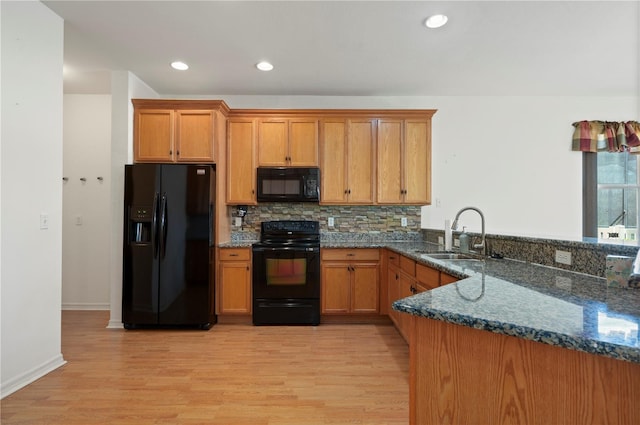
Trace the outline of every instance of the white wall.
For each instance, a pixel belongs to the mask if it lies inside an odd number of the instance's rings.
[[[357,108],[438,109],[432,120],[432,205],[423,208],[422,227],[444,229],[444,219],[452,219],[460,208],[470,205],[476,206],[485,212],[487,233],[575,240],[582,238],[582,179],[581,154],[570,151],[573,128],[570,123],[583,119],[620,120],[634,120],[639,116],[638,93],[626,97],[462,97],[325,97],[301,96],[206,96],[211,99],[221,98],[232,108]],[[460,226],[467,226],[469,231],[480,231],[480,222],[475,213],[467,212],[461,217]]]
[[[62,101],[63,21],[40,2],[0,2],[2,63],[1,68],[1,137],[1,207],[1,337],[1,395],[4,397],[52,370],[64,364],[61,352],[61,310],[62,175]],[[40,230],[40,213],[48,213],[48,229]]]
[[[63,174],[68,180],[63,183],[62,260],[62,309],[108,310],[110,306],[109,288],[110,218],[111,163],[110,159],[111,147],[111,95],[64,95],[63,154]]]
[[[112,92],[112,117],[111,140],[111,183],[110,206],[110,254],[109,258],[110,266],[110,316],[108,328],[122,328],[122,259],[124,192],[124,165],[133,161],[133,106],[130,99],[137,98],[155,98],[159,96],[143,82],[133,74],[123,71],[112,72],[111,88]]]

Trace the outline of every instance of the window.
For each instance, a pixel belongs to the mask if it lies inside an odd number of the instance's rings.
[[[640,183],[638,169],[639,155],[626,152],[599,152],[597,153],[585,153],[585,165],[584,169],[585,189],[584,236],[613,241],[638,241],[638,203]]]

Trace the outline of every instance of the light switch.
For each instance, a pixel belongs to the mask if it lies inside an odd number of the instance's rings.
[[[49,219],[49,215],[46,213],[41,213],[40,216],[40,229],[43,230],[48,229]]]

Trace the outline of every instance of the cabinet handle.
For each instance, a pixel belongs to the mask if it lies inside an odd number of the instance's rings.
[[[344,194],[348,194],[348,190],[346,188],[344,191]]]
[[[390,257],[388,258],[393,260],[397,258],[394,256],[388,256]]]
[[[246,269],[248,272],[250,270],[249,266],[247,266]]]
[[[173,153],[171,149],[169,152],[169,155],[173,155],[171,154]]]
[[[177,156],[181,155],[180,154],[180,152],[178,149],[176,152]]]
[[[229,254],[230,257],[236,257],[239,255],[234,253],[233,254]]]
[[[347,256],[350,257],[352,257],[356,255],[353,253],[348,253]]]

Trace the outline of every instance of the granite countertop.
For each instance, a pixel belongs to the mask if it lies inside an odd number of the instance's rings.
[[[638,325],[640,321],[640,289],[630,289],[607,287],[606,279],[513,260],[488,258],[481,261],[457,260],[435,260],[425,254],[438,250],[436,245],[425,243],[419,244],[391,243],[386,246],[421,263],[461,278],[460,281],[396,301],[392,306],[395,310],[415,315],[527,339],[543,343],[633,362],[640,363],[640,344],[638,340]]]

